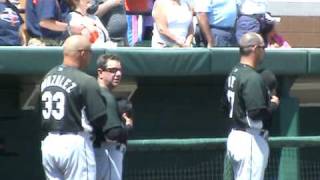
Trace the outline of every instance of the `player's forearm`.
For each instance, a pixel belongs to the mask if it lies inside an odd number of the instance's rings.
[[[272,114],[269,110],[268,108],[263,108],[261,109],[257,109],[248,111],[248,115],[250,118],[251,119],[254,121],[255,120],[259,120],[266,121],[271,119],[272,118]]]
[[[90,125],[96,130],[102,131],[104,130],[103,128],[105,125],[107,119],[107,115],[106,114],[102,114],[102,115],[90,121]]]
[[[45,28],[53,31],[57,31],[62,32],[67,31],[68,27],[68,24],[64,22],[61,22],[56,20],[44,19],[46,20],[41,20],[39,24],[42,28]]]
[[[278,108],[278,104],[277,104],[273,102],[272,101],[269,107],[268,106],[268,111],[271,113],[275,112],[277,109]]]

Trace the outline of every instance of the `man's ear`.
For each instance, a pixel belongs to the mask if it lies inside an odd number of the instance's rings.
[[[81,49],[80,54],[82,57],[85,56],[85,52],[86,51],[82,50]]]
[[[97,72],[98,75],[102,73],[103,70],[100,68],[99,69],[98,67]]]

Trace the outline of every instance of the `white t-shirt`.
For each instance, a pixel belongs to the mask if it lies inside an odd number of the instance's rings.
[[[240,5],[240,13],[243,14],[251,15],[256,14],[265,14],[267,10],[267,8],[268,0],[237,0]]]
[[[167,19],[167,22],[169,31],[182,41],[185,41],[188,34],[189,27],[192,22],[192,13],[187,3],[183,1],[179,2],[182,4],[179,6],[172,6],[171,1],[171,0],[162,0],[157,3],[167,3],[166,6],[167,7],[164,13]],[[170,46],[175,45],[175,43],[171,41],[166,37],[160,34],[157,28],[157,26],[155,22],[154,25],[152,41],[152,47],[162,47],[158,45],[160,41],[160,43]]]

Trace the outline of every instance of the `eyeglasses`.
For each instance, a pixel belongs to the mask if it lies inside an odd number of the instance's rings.
[[[122,72],[122,69],[120,68],[102,68],[103,70],[111,73],[115,73],[119,71]]]

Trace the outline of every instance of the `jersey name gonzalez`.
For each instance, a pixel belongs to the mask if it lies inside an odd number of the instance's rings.
[[[47,87],[51,86],[55,86],[59,87],[63,89],[68,93],[69,93],[78,85],[70,79],[65,77],[66,76],[60,75],[50,75],[45,78],[46,79],[42,82],[41,87],[41,93]]]

